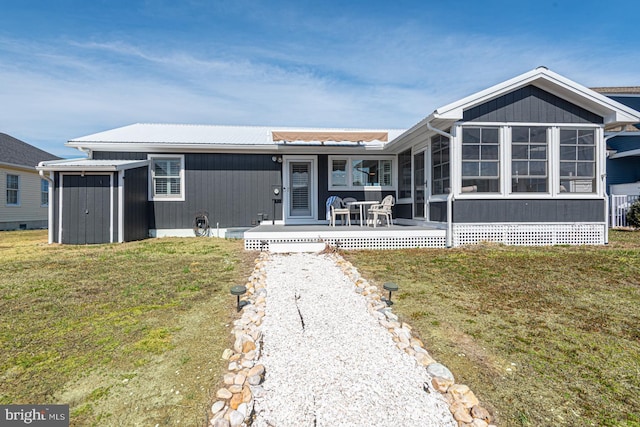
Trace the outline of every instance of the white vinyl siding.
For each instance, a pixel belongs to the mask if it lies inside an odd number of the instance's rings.
[[[46,221],[48,217],[47,207],[41,206],[41,178],[36,171],[31,171],[0,167],[0,186],[3,196],[0,202],[0,222],[15,223],[27,223],[33,221]],[[7,205],[7,175],[19,176],[19,205]]]

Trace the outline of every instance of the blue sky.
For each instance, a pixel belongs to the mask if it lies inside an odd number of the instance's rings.
[[[80,153],[64,146],[66,140],[138,122],[374,128],[408,128],[438,107],[542,65],[586,86],[640,86],[639,32],[635,1],[555,0],[521,1],[376,1],[138,0],[41,0],[0,1],[0,131],[62,157],[78,157]]]

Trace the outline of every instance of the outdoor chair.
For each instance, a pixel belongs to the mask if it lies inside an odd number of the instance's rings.
[[[352,216],[357,217],[359,217],[360,213],[360,208],[356,205],[349,205],[349,203],[356,202],[358,200],[352,197],[347,197],[343,199],[344,206],[345,205],[349,210],[349,212],[350,220]],[[359,221],[362,221],[361,217]]]
[[[390,226],[392,223],[392,208],[394,205],[394,198],[392,195],[388,195],[383,199],[381,203],[372,205],[368,210],[368,216],[372,216],[372,221],[374,228],[376,227],[379,219],[379,217],[384,217],[386,221],[387,226]]]
[[[341,225],[344,225],[344,219],[346,216],[346,221],[347,225],[351,225],[350,220],[350,212],[349,207],[346,206],[343,201],[340,197],[336,197],[333,201],[330,206],[330,225],[335,227],[336,223],[336,217],[340,216]]]

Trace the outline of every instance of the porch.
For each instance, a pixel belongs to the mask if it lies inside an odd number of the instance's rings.
[[[383,226],[375,227],[362,227],[358,225],[332,227],[328,225],[279,225],[263,224],[244,232],[244,242],[246,250],[264,250],[274,252],[313,252],[323,250],[327,245],[336,248],[346,250],[381,249],[422,248],[446,248],[446,229],[442,224],[432,223],[406,225],[396,224],[389,227]]]

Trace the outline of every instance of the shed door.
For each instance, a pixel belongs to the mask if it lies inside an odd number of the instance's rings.
[[[63,175],[62,204],[62,219],[61,242],[69,244],[94,244],[111,242],[111,174],[103,175]]]

